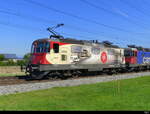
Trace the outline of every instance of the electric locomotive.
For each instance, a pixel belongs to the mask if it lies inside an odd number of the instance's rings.
[[[136,71],[140,71],[150,69],[150,49],[137,46],[133,45],[128,45],[128,48],[125,49],[125,57],[126,67],[127,71],[134,71],[132,70]]]
[[[46,76],[58,75],[63,77],[74,76],[81,75],[79,74],[90,72],[106,72],[110,73],[114,71],[118,71],[123,69],[121,68],[125,68],[125,62],[124,49],[112,44],[111,42],[105,41],[104,42],[92,41],[78,40],[70,38],[64,38],[63,36],[59,35],[54,31],[53,32],[53,28],[48,28],[48,30],[54,34],[49,37],[51,38],[40,39],[33,42],[32,47],[32,52],[31,50],[32,55],[30,59],[30,61],[26,67],[26,72],[28,72],[32,78],[37,79],[41,79],[45,77]],[[59,25],[54,28],[56,28],[61,26],[63,25]]]

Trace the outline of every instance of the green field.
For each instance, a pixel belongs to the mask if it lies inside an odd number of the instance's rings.
[[[147,77],[135,78],[137,79],[132,79],[102,83],[95,84],[89,85],[85,85],[74,87],[55,88],[46,90],[30,92],[26,93],[12,95],[4,96],[0,96],[0,110],[74,110],[107,110],[105,111],[114,110],[127,110],[131,111],[132,110],[136,111],[139,110],[146,111],[150,110],[150,78],[148,75]]]
[[[10,73],[6,73],[4,74],[0,74],[0,78],[1,77],[14,76],[25,76],[25,73],[16,73],[12,74]]]

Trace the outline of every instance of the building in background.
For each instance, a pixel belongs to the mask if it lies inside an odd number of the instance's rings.
[[[0,54],[1,55],[3,55],[6,61],[7,60],[14,60],[12,61],[17,62],[17,60],[21,60],[15,55],[17,54]]]

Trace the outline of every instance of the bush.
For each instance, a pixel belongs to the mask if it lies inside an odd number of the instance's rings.
[[[0,61],[0,66],[7,66],[6,63],[7,62],[4,62]]]
[[[13,60],[5,60],[5,59],[3,55],[0,55],[0,66],[22,66],[22,65],[26,65],[29,62],[31,55],[30,53],[25,54],[23,60],[19,60],[15,62]],[[5,60],[5,61],[4,61]]]
[[[24,55],[24,59],[23,57],[25,63],[28,63],[29,62],[31,57],[31,53],[28,53]]]
[[[0,66],[16,66],[17,64],[11,60],[7,61],[0,61]]]
[[[5,59],[4,55],[0,55],[0,61],[4,61]]]
[[[25,60],[19,60],[16,62],[12,61],[14,60],[9,60],[7,61],[0,61],[0,66],[19,66],[26,65],[26,64]]]
[[[10,66],[8,65],[13,66],[15,65],[15,62],[12,60],[8,60],[7,65]]]
[[[26,64],[25,60],[18,60],[17,63],[17,65],[21,66]]]

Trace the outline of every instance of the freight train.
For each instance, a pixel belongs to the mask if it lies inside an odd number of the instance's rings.
[[[146,48],[138,47],[134,45],[129,45],[128,48],[122,48],[108,41],[100,42],[96,41],[78,40],[69,38],[65,38],[55,33],[49,28],[48,30],[52,33],[54,34],[49,37],[51,38],[40,39],[33,42],[31,52],[31,57],[29,62],[26,67],[26,72],[30,74],[30,76],[34,79],[42,79],[49,76],[50,77],[53,75],[57,75],[63,77],[77,76],[83,74],[85,74],[89,72],[96,72],[94,73],[103,72],[110,74],[112,74],[118,72],[134,71],[149,70],[150,68],[150,49]]]

